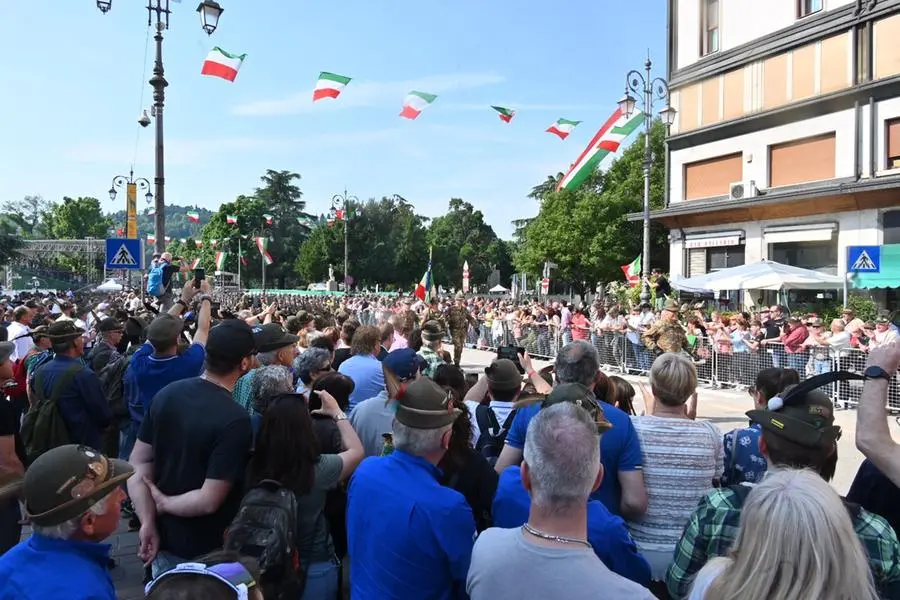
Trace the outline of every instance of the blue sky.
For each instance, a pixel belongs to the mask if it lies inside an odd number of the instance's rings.
[[[451,197],[460,197],[474,204],[503,238],[512,232],[511,220],[535,215],[538,207],[525,195],[548,175],[567,168],[614,108],[629,68],[640,68],[649,48],[658,75],[665,75],[665,0],[544,0],[472,0],[407,2],[378,0],[219,0],[226,11],[211,39],[201,30],[194,0],[175,5],[164,47],[167,87],[165,118],[167,202],[213,208],[255,188],[265,168],[296,170],[310,211],[326,212],[332,195],[346,188],[361,199],[399,193],[429,217],[443,214]],[[106,192],[114,175],[126,173],[134,160],[136,175],[153,179],[153,127],[140,129],[136,122],[141,110],[151,105],[152,36],[147,47],[145,0],[113,0],[112,11],[102,16],[92,0],[60,0],[49,3],[3,2],[0,8],[0,73],[5,86],[0,98],[0,178],[4,201],[35,193],[56,201],[64,195],[99,197],[107,210],[124,207],[124,197],[111,203]],[[202,62],[213,45],[248,55],[235,83],[199,75]],[[311,104],[311,90],[322,69],[355,78],[340,98]],[[412,89],[439,94],[436,102],[414,122],[397,117],[404,94]],[[584,121],[565,142],[543,131],[559,117]],[[518,110],[512,124],[503,124],[489,106],[493,104]]]

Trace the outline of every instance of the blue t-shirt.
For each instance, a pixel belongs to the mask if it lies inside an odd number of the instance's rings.
[[[205,348],[199,344],[191,344],[184,353],[165,357],[154,357],[153,345],[145,342],[132,356],[124,378],[124,392],[133,421],[138,424],[142,423],[144,415],[149,412],[153,397],[163,388],[173,382],[199,376],[203,370],[205,358]]]
[[[604,504],[596,500],[589,500],[587,512],[588,538],[597,556],[611,571],[646,587],[650,584],[651,571],[646,559],[640,554],[622,518],[611,514]],[[501,473],[492,508],[493,526],[503,528],[513,528],[521,526],[528,521],[530,510],[530,497],[522,484],[520,466],[510,466]]]
[[[374,355],[355,355],[340,363],[338,371],[353,380],[355,387],[349,398],[349,409],[352,410],[358,403],[375,396],[385,389],[385,383],[382,364]]]
[[[592,499],[601,501],[612,514],[619,516],[621,503],[621,486],[618,479],[618,473],[642,469],[642,452],[636,432],[628,414],[608,403],[599,401],[607,419],[613,427],[602,435],[600,444],[601,458],[605,473],[600,486],[592,495]],[[506,439],[506,444],[523,451],[528,424],[540,409],[540,404],[534,404],[518,410]]]

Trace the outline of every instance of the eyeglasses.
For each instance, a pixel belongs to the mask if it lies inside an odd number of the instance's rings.
[[[257,583],[247,569],[240,562],[225,563],[209,566],[202,563],[189,563],[178,564],[174,569],[164,572],[145,586],[145,595],[149,596],[153,589],[163,580],[171,576],[185,573],[210,577],[222,582],[237,594],[238,600],[249,600],[249,590],[255,587]]]

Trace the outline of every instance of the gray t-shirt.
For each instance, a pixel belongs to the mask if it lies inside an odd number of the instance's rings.
[[[564,598],[568,600],[656,600],[649,590],[610,571],[589,547],[551,547],[534,544],[524,538],[521,528],[510,529],[490,528],[480,534],[475,543],[467,579],[467,591],[471,600],[520,600],[524,598]]]
[[[304,495],[297,495],[298,513],[298,550],[302,561],[311,563],[328,561],[334,553],[333,543],[328,529],[324,511],[327,491],[336,487],[340,481],[342,466],[342,460],[338,454],[322,454],[314,469],[314,483],[311,491]]]
[[[349,416],[350,422],[362,442],[366,457],[382,455],[384,441],[383,434],[392,432],[392,426],[394,414],[393,408],[387,405],[387,392],[383,391],[379,395],[361,402],[354,407]]]

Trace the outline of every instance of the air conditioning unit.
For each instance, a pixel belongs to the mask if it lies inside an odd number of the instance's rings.
[[[730,184],[729,195],[729,200],[739,200],[756,197],[759,192],[754,180],[748,180],[750,181],[735,182]]]

